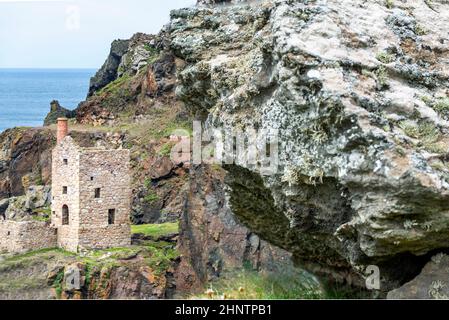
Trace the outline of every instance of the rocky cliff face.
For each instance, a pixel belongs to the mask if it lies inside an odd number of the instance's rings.
[[[122,58],[128,50],[129,46],[129,40],[117,40],[112,43],[110,53],[107,59],[102,67],[91,80],[88,95],[89,96],[93,95],[97,90],[101,89],[111,82],[117,79],[118,74],[117,70],[120,64],[121,64]]]
[[[4,131],[0,136],[0,199],[24,195],[25,191],[30,185],[41,184],[48,184],[50,180],[51,170],[51,157],[50,152],[51,148],[56,141],[50,130],[17,128]]]
[[[200,166],[190,170],[190,180],[189,189],[181,218],[180,228],[181,232],[178,247],[181,254],[181,260],[175,275],[178,293],[194,292],[203,288],[204,284],[217,279],[227,270],[248,266],[255,270],[261,270],[275,272],[293,266],[291,254],[263,240],[253,232],[243,225],[235,216],[231,208],[227,194],[229,188],[225,183],[227,172],[221,168],[208,166]]]
[[[449,186],[447,178],[448,126],[448,41],[445,25],[449,12],[447,3],[434,1],[431,8],[426,1],[386,3],[382,1],[339,1],[313,2],[291,1],[262,1],[232,6],[202,7],[172,11],[170,27],[171,47],[177,57],[187,62],[179,72],[177,94],[191,112],[206,121],[209,127],[279,129],[279,150],[281,166],[279,173],[268,177],[260,177],[256,168],[244,165],[227,168],[231,178],[229,195],[232,211],[247,227],[263,238],[293,253],[296,260],[313,271],[324,274],[329,273],[342,281],[362,285],[366,265],[378,265],[381,270],[383,290],[394,287],[416,275],[429,258],[426,254],[447,248],[449,223],[446,217]]]
[[[171,221],[181,217],[180,249],[182,257],[174,276],[179,290],[189,292],[220,276],[225,269],[250,264],[256,269],[273,270],[294,262],[320,276],[357,287],[363,287],[367,265],[378,265],[381,273],[381,291],[387,291],[411,280],[402,290],[394,291],[390,296],[410,296],[408,290],[418,284],[434,287],[433,294],[446,294],[439,283],[429,282],[426,272],[435,268],[430,259],[447,250],[449,234],[446,203],[449,199],[448,133],[449,125],[449,59],[446,26],[449,8],[443,1],[388,2],[382,1],[200,1],[197,7],[172,11],[170,23],[156,36],[138,34],[129,40],[115,42],[106,63],[92,81],[89,96],[75,111],[81,141],[121,145],[131,149],[133,173],[133,219],[135,223]],[[221,168],[213,165],[188,166],[174,162],[168,157],[174,142],[169,139],[174,129],[181,128],[190,132],[193,118],[205,121],[208,128],[278,129],[280,165],[276,174],[262,176],[256,166],[241,162]],[[0,199],[23,194],[28,180],[48,182],[48,151],[54,142],[52,131],[15,129],[2,134],[0,160]],[[413,280],[427,262],[424,275]],[[6,205],[0,202],[0,213]]]

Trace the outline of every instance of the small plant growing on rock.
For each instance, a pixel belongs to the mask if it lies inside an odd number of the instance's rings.
[[[433,101],[431,97],[427,96],[422,96],[421,99],[426,105],[431,106],[433,103]]]
[[[159,150],[158,154],[161,156],[165,157],[169,157],[171,154],[172,149],[174,145],[173,143],[167,143],[162,146],[163,147]]]
[[[439,142],[441,135],[440,131],[433,123],[425,121],[420,123],[418,126],[408,121],[404,121],[399,123],[399,127],[403,130],[406,135],[412,138],[419,140],[420,147],[425,150],[429,152],[439,153],[443,153],[447,152],[447,147],[444,142]]]
[[[434,110],[438,112],[441,115],[445,117],[448,117],[449,115],[449,98],[446,97],[437,99],[434,105]]]
[[[415,33],[416,35],[421,36],[426,35],[428,32],[429,31],[422,26],[418,24],[416,24],[415,29]]]
[[[152,204],[153,204],[159,200],[159,197],[154,191],[150,190],[148,194],[145,196],[144,201],[146,203],[151,205]]]
[[[383,66],[381,66],[377,68],[374,73],[376,77],[379,89],[381,90],[388,89],[390,85],[389,86],[388,77],[388,73],[385,67]]]
[[[386,52],[382,51],[383,52],[379,52],[376,56],[376,59],[381,62],[387,64],[391,63],[391,62],[395,61],[395,56]]]
[[[392,0],[385,0],[385,5],[388,9],[392,9],[394,6],[394,1]]]

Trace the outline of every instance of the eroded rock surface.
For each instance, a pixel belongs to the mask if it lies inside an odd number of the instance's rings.
[[[291,258],[291,254],[263,240],[253,232],[246,227],[236,218],[231,209],[228,196],[229,188],[225,183],[227,172],[219,167],[199,166],[191,170],[191,178],[188,193],[181,218],[179,248],[181,255],[181,260],[175,272],[176,284],[178,293],[190,293],[203,289],[205,284],[218,278],[227,270],[231,270],[235,268],[250,267],[255,270],[276,271],[293,265]]]
[[[177,95],[195,115],[206,120],[209,127],[279,129],[280,139],[279,152],[282,165],[278,174],[240,183],[248,192],[231,192],[231,207],[235,215],[260,236],[290,251],[303,264],[314,270],[340,276],[344,282],[362,285],[366,265],[374,264],[381,267],[383,291],[413,278],[429,258],[426,253],[447,247],[449,224],[447,206],[449,195],[447,152],[449,145],[447,116],[449,73],[448,37],[445,24],[449,16],[449,5],[441,1],[434,1],[431,9],[425,1],[396,2],[388,7],[384,1],[341,1],[311,2],[278,0],[252,2],[229,6],[199,7],[172,11],[170,24],[171,46],[177,57],[187,62],[178,75]],[[258,200],[266,202],[263,207],[272,209],[263,214],[255,207],[244,206],[253,189],[257,192],[265,189]],[[257,174],[257,167],[246,166],[249,171]],[[229,169],[238,173],[240,168]]]
[[[43,129],[35,129],[15,128],[3,132],[0,136],[0,199],[10,198],[11,197],[24,195],[28,186],[35,184],[48,184],[51,178],[51,155],[50,151],[55,142],[55,138],[51,130]]]
[[[432,257],[431,261],[426,265],[422,271],[416,278],[399,288],[388,293],[387,299],[449,299],[449,256],[443,254],[439,254]]]

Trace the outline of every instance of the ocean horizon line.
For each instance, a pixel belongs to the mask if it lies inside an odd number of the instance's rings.
[[[12,71],[22,70],[26,71],[27,70],[56,70],[54,71],[61,70],[65,71],[70,70],[82,70],[86,71],[87,70],[91,71],[93,70],[97,70],[100,68],[81,68],[63,67],[59,68],[49,67],[50,68],[42,67],[0,67],[0,70],[14,70]]]

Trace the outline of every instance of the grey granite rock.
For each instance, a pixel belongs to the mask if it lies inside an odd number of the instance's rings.
[[[186,63],[178,72],[177,95],[199,119],[204,119],[209,128],[278,129],[280,141],[279,150],[281,166],[277,174],[261,178],[257,167],[241,163],[228,169],[232,176],[230,196],[234,214],[261,237],[292,252],[299,262],[313,271],[334,276],[340,280],[363,286],[367,265],[377,265],[381,268],[383,290],[389,290],[415,277],[427,261],[429,252],[447,246],[449,238],[449,223],[447,205],[449,198],[449,164],[447,157],[449,146],[449,123],[446,119],[449,80],[448,37],[445,24],[449,15],[448,3],[434,2],[435,12],[423,2],[394,2],[394,8],[387,7],[384,1],[276,1],[250,2],[227,6],[203,6],[172,11],[170,24],[171,48]]]

